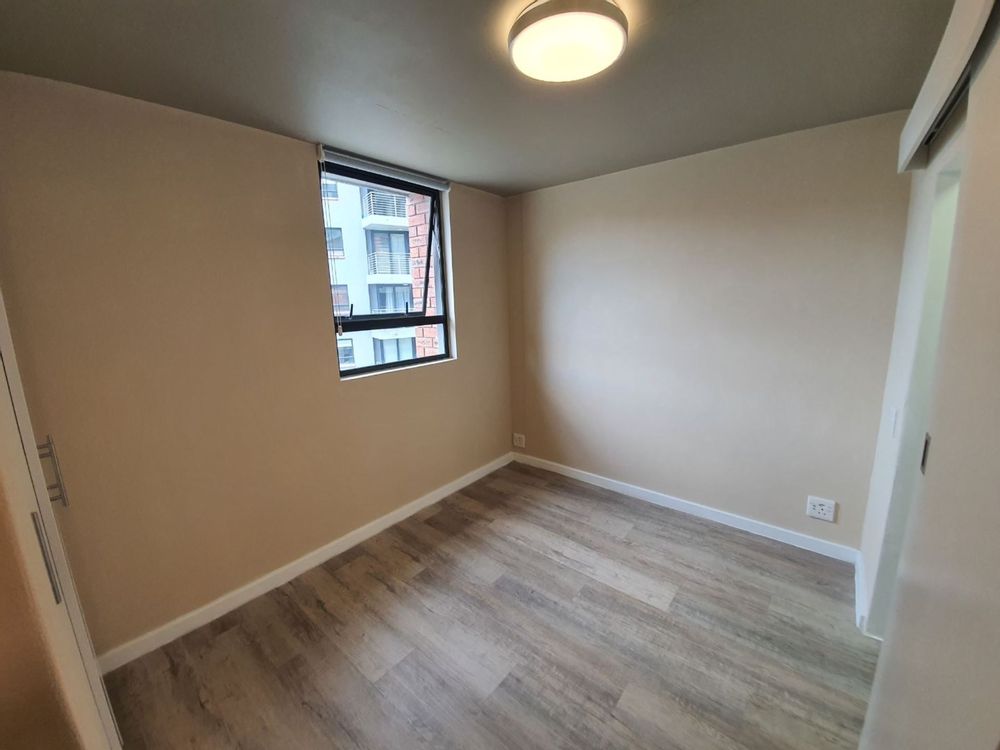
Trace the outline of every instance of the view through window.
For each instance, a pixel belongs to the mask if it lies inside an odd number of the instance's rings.
[[[441,194],[437,190],[326,162],[320,175],[332,306],[341,374],[358,374],[444,358],[449,355],[441,245]]]

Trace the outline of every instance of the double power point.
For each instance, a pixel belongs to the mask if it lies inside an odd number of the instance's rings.
[[[513,433],[512,437],[513,447],[522,449],[526,447],[526,439],[524,434],[518,433]]]
[[[835,501],[825,499],[813,496],[807,496],[806,516],[831,523],[835,522],[837,505]]]

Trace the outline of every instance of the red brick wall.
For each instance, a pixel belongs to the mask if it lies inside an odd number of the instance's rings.
[[[410,194],[408,204],[409,244],[413,285],[414,309],[421,309],[428,249],[428,235],[430,224],[431,198],[415,194]],[[431,356],[441,353],[438,328],[434,326],[422,326],[415,329],[417,358]],[[426,311],[428,315],[437,314],[436,270],[432,267],[430,280],[428,286],[428,305]]]

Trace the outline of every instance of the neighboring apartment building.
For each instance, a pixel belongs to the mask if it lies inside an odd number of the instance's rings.
[[[322,193],[333,317],[341,317],[391,313],[395,314],[421,310],[427,261],[430,199],[426,196],[395,191],[381,187],[371,187],[323,175]],[[428,326],[357,332],[336,336],[341,370],[345,370],[435,355],[442,351],[438,327]],[[428,289],[428,314],[436,314],[438,306],[435,273],[432,268]]]

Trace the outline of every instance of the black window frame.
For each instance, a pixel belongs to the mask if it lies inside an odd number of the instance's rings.
[[[340,370],[341,378],[351,377],[451,359],[451,348],[448,303],[449,280],[446,269],[447,249],[442,228],[443,193],[439,190],[404,180],[323,160],[320,164],[320,181],[326,175],[335,180],[341,178],[426,196],[431,200],[423,293],[421,297],[423,310],[406,313],[357,315],[353,314],[353,304],[347,315],[334,315],[336,332],[340,336],[350,333],[392,329],[396,328],[442,326],[442,353],[408,360]],[[440,251],[440,266],[437,280],[441,308],[436,315],[426,315],[431,266],[435,238]]]

